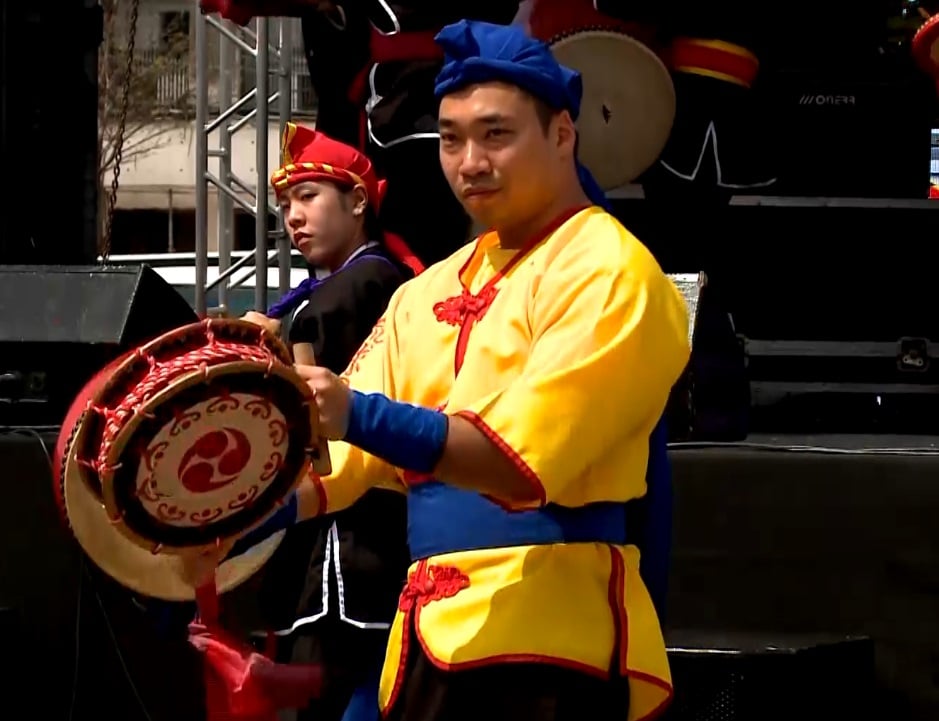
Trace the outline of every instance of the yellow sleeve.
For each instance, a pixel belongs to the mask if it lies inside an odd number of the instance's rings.
[[[349,507],[370,489],[376,487],[405,490],[392,466],[374,456],[344,442],[330,441],[329,446],[332,473],[322,478],[318,489],[320,513],[333,512]],[[370,393],[375,392],[394,397],[394,364],[397,357],[397,340],[395,330],[394,314],[402,288],[399,288],[390,301],[385,313],[377,322],[370,334],[353,357],[341,377],[354,390]]]
[[[663,413],[672,387],[680,376],[690,355],[686,302],[646,248],[613,219],[599,225],[591,224],[563,246],[536,281],[528,312],[532,347],[523,369],[507,386],[462,412],[501,447],[538,487],[542,504],[555,499],[576,479],[585,477],[591,466],[621,439],[650,434]]]

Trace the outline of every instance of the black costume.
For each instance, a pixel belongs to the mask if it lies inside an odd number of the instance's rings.
[[[374,683],[376,687],[390,626],[409,565],[406,531],[406,497],[394,491],[373,489],[348,509],[304,522],[290,528],[274,556],[257,576],[231,594],[237,611],[233,623],[253,626],[258,648],[264,648],[269,630],[277,632],[277,660],[284,662],[319,662],[325,665],[327,681],[323,695],[295,718],[312,721],[339,721],[358,687]],[[291,343],[311,343],[318,364],[340,374],[384,311],[393,292],[411,276],[379,243],[369,243],[352,256],[343,267],[320,282],[294,314],[289,333]]]

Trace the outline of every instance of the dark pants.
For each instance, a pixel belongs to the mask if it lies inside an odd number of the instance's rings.
[[[423,653],[412,629],[404,681],[397,701],[386,721],[605,721],[626,721],[629,708],[628,680],[621,678],[609,681],[571,670],[544,664],[500,664],[473,670],[454,672],[440,671]]]
[[[312,701],[307,708],[294,714],[283,713],[280,718],[301,721],[341,721],[358,689],[372,686],[383,662],[387,641],[387,631],[359,629],[328,616],[309,627],[314,632],[306,635],[299,630],[294,638],[288,657],[279,656],[280,660],[307,663],[324,663],[326,675],[322,697]],[[378,720],[378,712],[376,699],[372,719]],[[356,720],[365,719],[365,715],[357,715]]]

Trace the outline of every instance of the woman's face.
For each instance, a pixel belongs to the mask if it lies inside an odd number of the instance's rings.
[[[357,186],[349,192],[332,183],[307,181],[291,187],[282,192],[279,199],[284,216],[284,223],[294,245],[311,265],[330,270],[338,269],[359,243],[366,201],[364,190]]]

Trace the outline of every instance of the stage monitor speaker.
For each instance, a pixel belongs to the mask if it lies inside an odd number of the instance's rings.
[[[675,691],[674,701],[662,721],[833,721],[840,718],[858,721],[886,717],[878,715],[873,641],[865,638],[810,636],[798,637],[689,632],[672,632],[668,639],[670,663]]]
[[[710,291],[706,274],[668,274],[682,294],[688,307],[691,350],[690,358],[684,373],[672,390],[666,411],[670,442],[713,441],[730,442],[744,439],[747,435],[750,403],[749,386],[743,347],[736,333],[731,316],[721,305],[718,297]]]
[[[194,311],[181,295],[148,266],[83,267],[79,266],[0,266],[0,426],[33,426],[60,425],[73,398],[92,375],[117,356],[165,332],[198,320]]]
[[[920,77],[912,72],[907,76],[885,74],[869,77],[828,77],[818,72],[779,73],[768,82],[777,108],[765,130],[767,144],[777,162],[777,181],[767,194],[780,196],[927,199],[929,185],[929,153],[935,89],[925,76]]]

